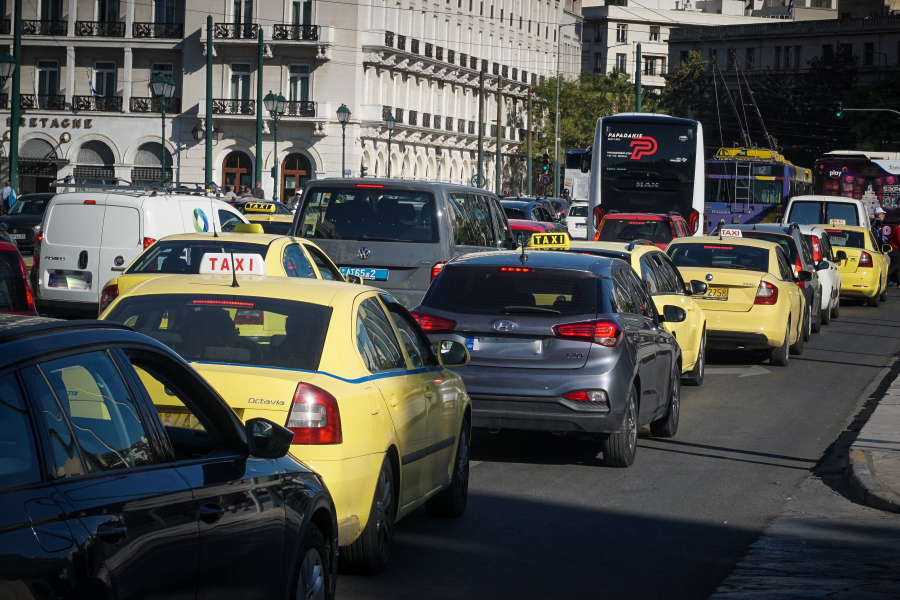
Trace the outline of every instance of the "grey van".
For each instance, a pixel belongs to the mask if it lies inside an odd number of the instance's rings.
[[[459,255],[472,252],[516,248],[507,219],[496,195],[485,190],[452,184],[369,178],[344,178],[313,181],[306,185],[292,228],[292,235],[314,239],[345,274],[357,275],[388,291],[409,308],[419,305],[433,279],[447,262]]]

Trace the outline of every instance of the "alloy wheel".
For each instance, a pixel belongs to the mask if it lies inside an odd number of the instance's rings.
[[[325,596],[325,586],[323,560],[316,548],[311,548],[303,559],[301,565],[296,596],[296,600],[324,600]]]
[[[382,471],[379,478],[379,482],[381,489],[381,499],[376,502],[376,528],[379,546],[382,554],[386,554],[389,550],[391,543],[393,525],[391,512],[393,504],[392,492],[392,483],[386,471]]]
[[[460,484],[458,490],[459,498],[467,496],[468,478],[468,441],[467,432],[464,428],[460,434],[458,454],[458,476]]]
[[[637,421],[635,404],[633,398],[629,405],[629,412],[627,416],[628,422],[628,439],[627,437],[629,453],[633,453],[636,447],[637,431]]]

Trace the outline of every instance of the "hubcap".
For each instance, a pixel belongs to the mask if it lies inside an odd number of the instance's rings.
[[[325,596],[323,562],[321,557],[315,548],[311,548],[303,559],[301,565],[296,596],[296,600],[323,600]]]
[[[671,407],[671,416],[674,423],[678,422],[680,406],[680,379],[677,374],[673,374],[672,384]]]
[[[635,448],[637,436],[636,415],[636,411],[633,398],[629,405],[628,420],[628,442],[629,452],[633,452]]]
[[[383,554],[387,552],[390,547],[392,534],[392,517],[391,510],[393,505],[392,496],[392,485],[389,477],[386,471],[382,471],[379,480],[379,486],[381,489],[381,498],[376,501],[376,528],[378,540]]]

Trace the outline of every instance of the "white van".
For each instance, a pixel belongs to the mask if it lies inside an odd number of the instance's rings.
[[[180,233],[230,230],[238,223],[247,223],[246,218],[229,204],[211,197],[152,192],[103,190],[95,192],[60,193],[53,197],[43,216],[41,234],[36,242],[31,280],[40,314],[67,317],[82,317],[97,318],[100,292],[107,281],[121,272],[148,247],[160,238]]]
[[[801,225],[830,224],[835,220],[839,224],[868,227],[872,216],[866,204],[861,200],[852,198],[832,196],[810,195],[806,196],[797,196],[790,199],[783,216],[782,224],[797,223]]]

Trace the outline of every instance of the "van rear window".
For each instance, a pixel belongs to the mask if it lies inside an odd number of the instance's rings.
[[[170,274],[198,274],[202,256],[207,253],[227,253],[261,254],[265,259],[268,249],[268,244],[255,244],[243,242],[218,242],[211,239],[207,241],[185,240],[161,241],[156,243],[135,260],[133,264],[126,270],[126,274],[139,273]]]
[[[438,243],[439,237],[434,194],[430,192],[394,189],[374,183],[353,186],[327,187],[318,186],[309,193],[299,220],[300,235],[307,238],[351,240],[356,241],[385,241],[415,243]]]
[[[588,206],[584,205],[577,205],[571,207],[568,213],[568,216],[575,217],[588,217]]]
[[[843,220],[845,225],[859,226],[857,208],[854,204],[842,202],[804,201],[795,201],[791,206],[791,211],[786,221],[801,224],[830,224],[832,220]]]

